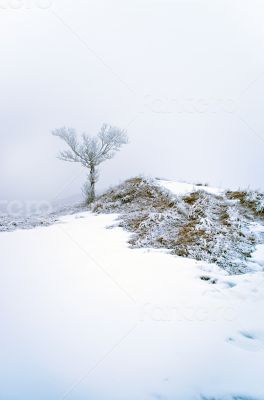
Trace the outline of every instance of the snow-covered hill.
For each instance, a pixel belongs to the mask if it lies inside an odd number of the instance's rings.
[[[264,222],[263,213],[264,195],[259,193],[253,198],[253,193],[235,192],[227,192],[214,188],[170,181],[148,179],[137,177],[126,181],[120,185],[111,189],[97,199],[91,209],[97,213],[119,213],[118,225],[133,233],[129,241],[130,245],[136,248],[145,247],[169,249],[173,254],[198,260],[216,264],[231,274],[237,274],[261,268],[254,260],[252,255],[256,248],[264,242],[263,237],[260,233]]]
[[[263,380],[264,334],[263,310],[264,306],[264,253],[262,244],[257,245],[251,258],[259,267],[258,271],[237,275],[230,275],[222,268],[214,264],[169,254],[165,248],[156,249],[146,248],[133,249],[129,246],[133,233],[115,226],[117,214],[96,214],[82,211],[76,214],[59,217],[59,222],[46,227],[0,233],[1,280],[0,291],[1,356],[0,361],[0,399],[21,400],[57,400],[61,399],[78,400],[90,399],[101,400],[133,400],[264,399]],[[260,223],[253,228],[260,234],[264,232]],[[171,190],[164,181],[159,183]]]

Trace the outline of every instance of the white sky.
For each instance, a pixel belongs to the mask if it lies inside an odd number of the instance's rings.
[[[96,133],[103,122],[127,128],[131,143],[114,159],[103,166],[99,187],[103,188],[116,183],[126,177],[140,173],[172,179],[208,182],[214,186],[264,188],[263,178],[264,122],[262,99],[264,84],[264,5],[263,1],[223,0],[140,0],[135,1],[99,0],[0,0],[1,73],[0,77],[1,143],[0,152],[1,162],[0,191],[2,199],[51,199],[57,197],[67,197],[79,192],[85,178],[85,172],[80,166],[56,160],[57,151],[63,148],[63,143],[49,134],[51,130],[64,125],[74,127],[80,132]]]

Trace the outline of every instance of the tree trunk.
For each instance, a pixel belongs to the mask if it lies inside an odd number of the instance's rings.
[[[96,175],[95,166],[91,166],[89,178],[90,182],[90,188],[89,201],[92,202],[95,200],[95,191]]]

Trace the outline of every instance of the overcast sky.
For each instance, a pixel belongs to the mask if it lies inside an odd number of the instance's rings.
[[[80,132],[95,134],[104,122],[127,129],[131,142],[114,159],[104,164],[101,169],[100,189],[119,182],[124,178],[141,173],[165,178],[208,183],[215,186],[264,188],[263,176],[264,158],[264,122],[263,99],[264,77],[264,1],[222,0],[93,0],[0,0],[1,73],[0,77],[1,143],[0,152],[1,162],[0,191],[2,199],[44,199],[63,198],[79,193],[85,178],[85,172],[79,164],[64,163],[56,158],[57,151],[64,148],[62,142],[50,134],[51,130],[64,125],[74,127]]]

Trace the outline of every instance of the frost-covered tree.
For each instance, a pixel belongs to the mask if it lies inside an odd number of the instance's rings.
[[[128,143],[128,139],[126,131],[120,129],[106,124],[103,124],[102,128],[96,136],[90,136],[84,133],[81,141],[78,141],[76,131],[72,128],[63,127],[55,130],[51,134],[60,138],[68,145],[69,149],[61,152],[60,153],[58,158],[64,161],[81,163],[86,168],[89,170],[88,182],[84,185],[84,191],[88,203],[92,202],[95,198],[95,185],[99,177],[98,167],[101,163],[114,157],[115,154],[120,150],[123,145]]]

